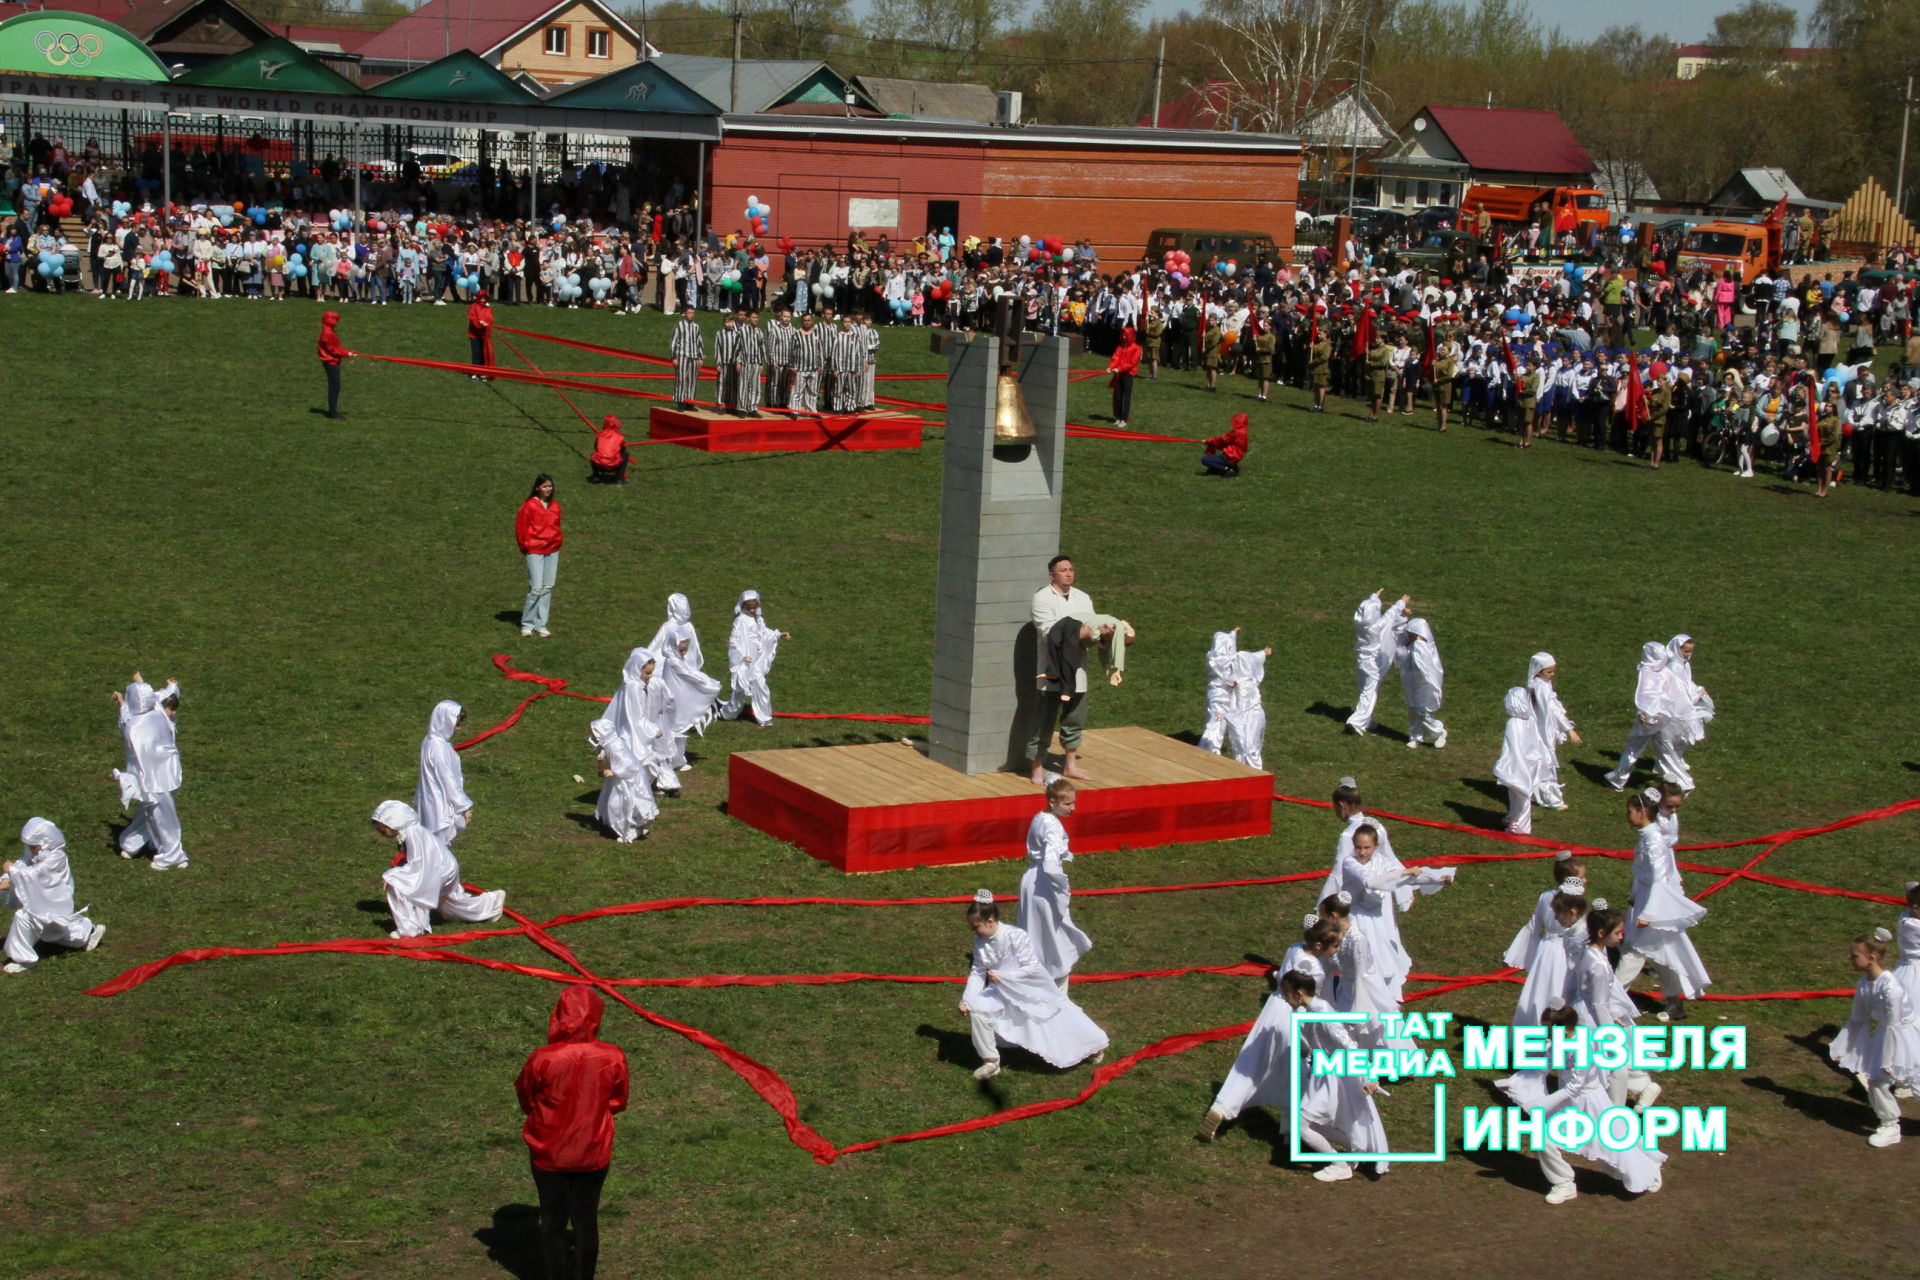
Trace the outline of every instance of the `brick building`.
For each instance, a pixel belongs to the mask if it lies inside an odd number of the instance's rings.
[[[934,227],[952,227],[957,235],[1088,238],[1107,262],[1137,260],[1152,229],[1166,227],[1269,232],[1283,249],[1292,245],[1301,149],[1296,137],[1218,131],[978,125],[966,122],[772,114],[722,116],[722,139],[709,153],[705,186],[716,230],[734,230],[751,194],[775,209],[772,231],[803,243],[844,240],[852,230],[908,238]]]

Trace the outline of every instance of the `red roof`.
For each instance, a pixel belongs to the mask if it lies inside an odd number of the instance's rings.
[[[501,45],[556,8],[560,0],[430,0],[369,39],[356,50],[366,61],[429,63],[442,57],[451,49],[483,54]]]
[[[1430,105],[1423,108],[1470,167],[1478,171],[1589,176],[1598,167],[1557,112],[1541,109],[1475,108]]]
[[[1145,114],[1136,123],[1138,127],[1156,127],[1164,129],[1223,130],[1234,126],[1235,92],[1233,82],[1222,78],[1208,79],[1182,96],[1163,103],[1157,117]],[[1322,100],[1331,100],[1351,87],[1351,81],[1332,81],[1323,87]],[[1259,106],[1268,106],[1274,83],[1270,81],[1256,91],[1261,95]],[[1304,93],[1297,92],[1297,98],[1293,105],[1298,113],[1304,115],[1309,103]],[[1249,115],[1260,108],[1248,103],[1249,110],[1240,114]],[[1251,122],[1241,121],[1246,127],[1251,128]]]
[[[34,0],[33,4],[21,3],[0,3],[0,21],[25,13],[46,10],[56,10],[79,13],[119,24],[120,20],[136,6],[138,0],[54,0]]]

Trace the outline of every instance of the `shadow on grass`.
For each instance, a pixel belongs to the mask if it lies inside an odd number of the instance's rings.
[[[971,1034],[923,1023],[915,1030],[918,1036],[935,1041],[937,1046],[936,1060],[942,1064],[971,1070],[981,1062],[972,1045]],[[1051,1072],[1052,1068],[1020,1050],[1003,1050],[1002,1064],[1005,1071],[1032,1072],[1036,1070]],[[1011,1099],[1002,1087],[989,1080],[975,1082],[976,1089],[994,1110],[1003,1110],[1011,1105]]]
[[[1860,1091],[1856,1085],[1846,1094],[1818,1094],[1784,1085],[1767,1076],[1746,1077],[1742,1082],[1750,1088],[1778,1095],[1784,1104],[1810,1119],[1819,1121],[1850,1135],[1869,1134],[1878,1124],[1864,1100],[1855,1100]]]
[[[389,930],[395,927],[390,913],[389,904],[384,899],[362,899],[355,902],[355,910],[368,915],[378,917],[385,922]]]
[[[1305,714],[1319,716],[1344,724],[1352,712],[1352,707],[1338,707],[1322,702],[1315,702],[1302,709]]]
[[[1505,811],[1484,809],[1461,801],[1447,801],[1446,805],[1455,815],[1459,822],[1482,829],[1499,831],[1504,829]]]
[[[1611,788],[1611,783],[1606,779],[1610,767],[1602,762],[1569,759],[1567,764],[1590,783]]]
[[[492,1225],[475,1231],[473,1238],[487,1248],[488,1259],[519,1280],[544,1280],[546,1274],[541,1248],[538,1208],[530,1204],[514,1203],[501,1206],[494,1211]]]
[[[522,623],[523,613],[521,609],[499,610],[494,616],[497,620],[517,628]]]

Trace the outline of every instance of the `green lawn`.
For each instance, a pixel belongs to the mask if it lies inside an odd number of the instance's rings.
[[[552,985],[472,967],[335,955],[188,965],[112,1001],[80,994],[128,966],[184,948],[383,935],[373,805],[412,794],[419,738],[436,700],[457,697],[486,726],[535,689],[497,677],[489,655],[602,694],[683,590],[718,674],[733,597],[755,586],[789,641],[772,679],[780,709],[924,712],[929,690],[941,432],[919,452],[738,457],[643,447],[624,489],[584,484],[590,434],[551,391],[363,361],[348,364],[345,423],[325,421],[313,348],[319,307],[18,297],[0,306],[7,333],[0,788],[8,831],[39,813],[68,833],[80,897],[111,930],[103,947],[0,982],[12,1025],[0,1143],[0,1276],[536,1276],[539,1270],[512,1077],[544,1033]],[[1267,762],[1283,792],[1318,798],[1352,772],[1381,809],[1488,824],[1503,695],[1541,647],[1558,655],[1564,701],[1589,738],[1565,768],[1572,811],[1537,817],[1538,834],[1630,846],[1618,799],[1596,781],[1624,734],[1639,644],[1689,631],[1721,715],[1697,751],[1686,839],[1709,842],[1816,824],[1920,794],[1911,629],[1920,582],[1920,508],[1909,498],[1843,488],[1827,503],[1780,484],[1545,445],[1523,454],[1488,432],[1302,414],[1297,391],[1257,406],[1246,382],[1166,374],[1137,386],[1134,427],[1201,437],[1248,410],[1254,448],[1239,479],[1203,479],[1189,445],[1072,440],[1064,538],[1095,601],[1139,628],[1126,686],[1097,694],[1093,723],[1198,731],[1209,633],[1238,624],[1248,645],[1269,645]],[[1526,1161],[1470,1156],[1330,1188],[1287,1166],[1257,1120],[1204,1148],[1189,1138],[1235,1043],[1148,1062],[1080,1108],[979,1133],[813,1164],[742,1081],[700,1049],[611,1006],[605,1034],[629,1050],[636,1082],[603,1212],[603,1276],[958,1274],[991,1266],[1042,1275],[1273,1274],[1275,1262],[1335,1266],[1406,1232],[1395,1266],[1413,1276],[1467,1274],[1510,1252],[1544,1275],[1589,1270],[1594,1248],[1650,1250],[1705,1275],[1784,1275],[1911,1267],[1901,1234],[1920,1212],[1920,1141],[1871,1152],[1865,1103],[1810,1037],[1847,1013],[1836,1001],[1696,1006],[1703,1023],[1745,1022],[1754,1056],[1746,1072],[1671,1077],[1666,1103],[1730,1107],[1732,1152],[1675,1156],[1663,1194],[1636,1204],[1600,1192],[1549,1211]],[[465,759],[476,816],[458,851],[465,874],[533,917],[677,894],[919,896],[1016,886],[1018,863],[848,878],[725,817],[726,751],[883,738],[898,727],[827,721],[715,727],[647,843],[620,847],[591,830],[589,704],[550,698]],[[843,1145],[1075,1092],[1086,1073],[1015,1069],[978,1088],[951,988],[860,985],[635,992],[648,1008],[706,1029],[787,1076],[808,1122]],[[959,972],[967,938],[956,907],[700,909],[594,921],[560,934],[599,973]],[[1284,947],[1315,885],[1084,900],[1093,971],[1226,963]],[[1695,939],[1722,992],[1848,986],[1844,941],[1894,910],[1743,883],[1716,895]],[[119,739],[107,695],[134,670],[181,679],[188,871],[161,877],[112,855]],[[1413,593],[1448,667],[1446,752],[1340,734],[1352,693],[1350,612],[1376,586]],[[1547,878],[1535,862],[1470,868],[1406,922],[1416,968],[1451,974],[1491,970]],[[1279,805],[1270,839],[1088,856],[1073,869],[1080,888],[1274,875],[1326,865],[1335,827],[1324,812]],[[1198,976],[1079,989],[1118,1050],[1252,1016],[1258,980]],[[1781,876],[1890,893],[1920,873],[1909,816],[1785,846],[1764,868]],[[549,640],[521,640],[513,623],[526,587],[511,518],[538,471],[555,473],[568,529]],[[354,349],[464,360],[458,309],[349,309],[342,336]],[[504,308],[501,323],[663,353],[663,321]],[[1402,857],[1497,850],[1477,836],[1397,829]],[[1406,1085],[1384,1113],[1397,1145],[1421,1143],[1426,1093]],[[883,369],[934,370],[925,331],[890,331]],[[1440,1001],[1458,1015],[1504,1019],[1514,989],[1490,986]],[[523,344],[546,368],[608,369],[609,357]],[[1076,418],[1104,423],[1105,381],[1076,384]],[[611,406],[642,436],[642,403],[577,395],[589,415]],[[546,966],[531,942],[507,938],[475,953]],[[1597,892],[1625,901],[1625,864],[1604,864]]]

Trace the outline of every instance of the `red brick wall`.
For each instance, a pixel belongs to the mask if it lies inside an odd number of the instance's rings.
[[[896,142],[834,136],[735,134],[712,149],[708,182],[712,224],[721,231],[744,228],[747,196],[756,195],[773,209],[770,238],[787,235],[801,245],[846,242],[848,200],[859,197],[900,200],[899,226],[862,225],[870,239],[883,230],[899,241],[926,230],[928,200],[957,200],[961,216],[956,235],[1045,236],[1092,239],[1104,262],[1137,261],[1149,232],[1158,227],[1267,231],[1284,250],[1292,245],[1300,157],[1296,155],[1131,150],[1109,147],[987,145],[967,140]]]

